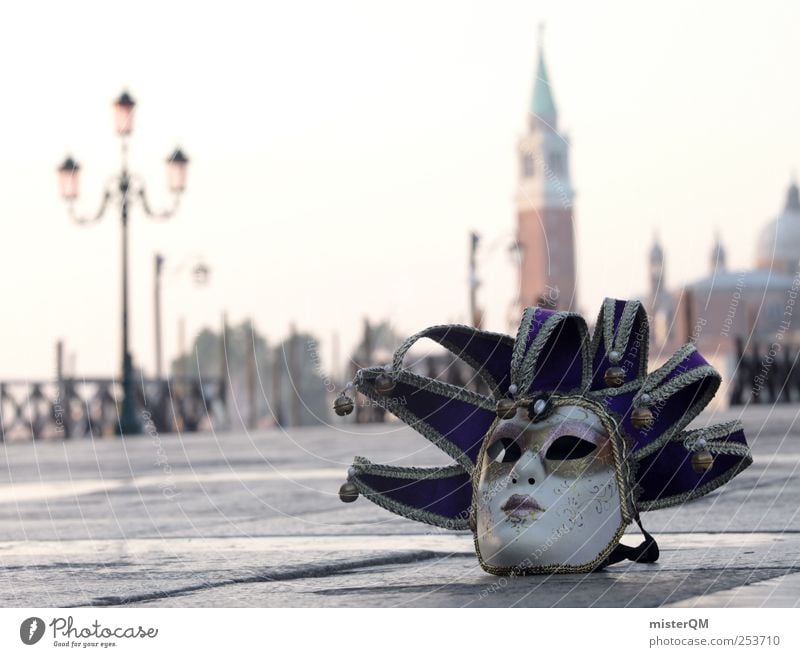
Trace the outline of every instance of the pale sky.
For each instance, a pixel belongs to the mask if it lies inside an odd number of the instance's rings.
[[[657,230],[666,251],[668,285],[676,285],[705,274],[715,229],[720,229],[732,268],[751,266],[754,240],[761,226],[781,209],[791,172],[800,166],[800,88],[798,81],[800,6],[792,3],[491,2],[292,2],[260,3],[72,2],[9,3],[0,26],[0,222],[0,273],[3,283],[0,378],[52,376],[55,340],[63,338],[80,375],[117,375],[119,368],[119,219],[116,210],[91,229],[70,224],[58,194],[55,169],[68,151],[82,164],[81,210],[95,211],[103,182],[118,164],[118,142],[112,128],[111,102],[125,86],[139,103],[131,147],[133,168],[146,177],[153,202],[167,202],[163,160],[178,142],[191,158],[187,193],[178,216],[167,224],[152,223],[137,209],[131,218],[132,348],[136,362],[153,372],[152,268],[156,250],[173,265],[201,252],[212,269],[210,286],[195,289],[186,270],[168,278],[164,293],[165,356],[176,355],[178,318],[185,315],[190,335],[206,325],[217,326],[224,308],[232,323],[250,317],[272,341],[286,337],[291,321],[322,338],[324,366],[329,368],[331,335],[340,333],[343,355],[356,343],[364,316],[390,319],[403,335],[435,323],[467,320],[467,251],[469,230],[478,230],[495,249],[482,256],[480,303],[487,308],[487,328],[507,331],[506,312],[516,293],[516,273],[506,252],[515,225],[516,139],[524,128],[535,68],[537,24],[546,22],[545,49],[561,125],[570,135],[579,272],[579,306],[593,318],[604,296],[626,297],[646,288],[646,253]]]

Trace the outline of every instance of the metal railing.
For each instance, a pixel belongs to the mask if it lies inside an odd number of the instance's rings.
[[[743,341],[739,339],[736,346],[736,369],[730,388],[729,401],[732,406],[754,403],[785,403],[800,402],[800,349],[776,342],[769,344],[750,343],[746,349]]]
[[[0,440],[77,438],[120,435],[120,416],[123,393],[121,380],[106,378],[66,378],[61,380],[37,381],[11,380],[0,382]],[[226,423],[226,381],[220,378],[185,378],[165,379],[137,379],[135,389],[135,404],[144,432],[190,432],[209,429]]]

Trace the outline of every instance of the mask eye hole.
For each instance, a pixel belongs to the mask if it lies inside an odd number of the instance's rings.
[[[510,437],[496,439],[487,449],[486,455],[493,461],[499,463],[512,463],[517,461],[521,455],[521,450],[518,444]]]
[[[598,447],[590,442],[573,435],[564,435],[555,439],[552,444],[548,447],[545,458],[549,460],[562,461],[584,458],[591,455]]]

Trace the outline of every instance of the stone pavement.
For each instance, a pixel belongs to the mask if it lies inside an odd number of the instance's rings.
[[[59,607],[90,605],[211,606],[784,606],[800,606],[800,481],[797,476],[800,456],[799,406],[750,408],[742,415],[756,463],[720,491],[680,508],[645,513],[645,527],[658,538],[663,556],[657,564],[619,564],[597,574],[506,578],[491,577],[479,568],[468,533],[444,531],[399,518],[363,500],[345,506],[336,495],[354,453],[378,462],[406,464],[444,464],[448,460],[414,432],[399,424],[358,427],[341,424],[328,428],[241,433],[156,436],[43,443],[0,443],[0,606]],[[716,411],[712,422],[738,416],[740,411]]]

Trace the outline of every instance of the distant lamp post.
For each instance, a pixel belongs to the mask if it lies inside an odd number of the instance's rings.
[[[169,210],[154,212],[149,205],[142,179],[129,173],[127,160],[128,138],[132,132],[135,101],[126,90],[113,104],[115,129],[121,140],[121,167],[119,172],[110,180],[105,189],[100,207],[96,214],[87,218],[77,215],[74,210],[74,201],[78,198],[80,165],[71,157],[67,157],[58,169],[61,195],[67,203],[70,218],[78,224],[91,224],[101,220],[109,203],[113,199],[119,203],[122,229],[122,373],[123,400],[120,415],[120,431],[123,436],[141,433],[141,423],[136,411],[132,359],[129,347],[128,278],[128,220],[130,208],[138,198],[145,213],[150,219],[169,219],[177,209],[180,195],[186,187],[186,171],[189,160],[178,147],[167,160],[168,187],[173,193],[173,202]]]
[[[165,259],[161,254],[155,254],[154,263],[154,307],[155,329],[155,347],[156,379],[161,380],[163,376],[162,338],[163,334],[162,323],[162,278],[164,269]],[[194,262],[191,268],[191,276],[195,285],[202,286],[208,283],[210,276],[210,268],[204,261],[201,256],[194,255],[180,263],[171,273],[174,276],[181,272],[190,261]]]

